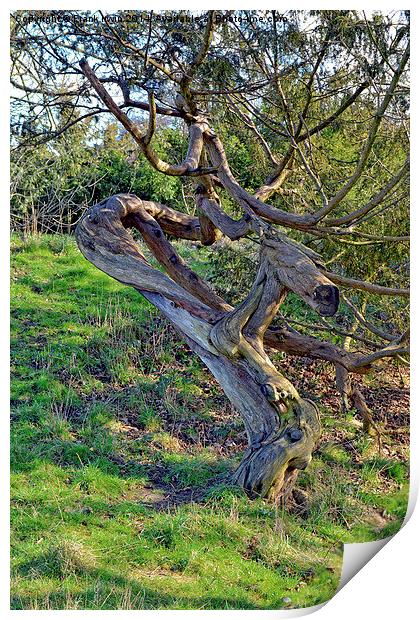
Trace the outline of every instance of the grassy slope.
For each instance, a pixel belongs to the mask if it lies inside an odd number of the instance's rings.
[[[134,291],[121,286],[84,261],[71,238],[45,237],[24,242],[12,240],[12,326],[13,371],[12,412],[12,607],[16,609],[141,609],[145,608],[264,609],[315,605],[333,596],[341,572],[341,542],[373,540],[397,530],[405,512],[407,477],[404,440],[394,449],[391,435],[385,437],[385,455],[377,457],[373,440],[363,435],[353,419],[337,420],[330,409],[324,411],[325,436],[308,471],[300,476],[300,487],[309,489],[309,505],[305,517],[280,511],[261,500],[250,501],[228,483],[228,477],[246,444],[242,424],[210,376],[149,304]],[[289,369],[301,378],[302,368],[292,364]],[[404,423],[392,430],[405,437]]]

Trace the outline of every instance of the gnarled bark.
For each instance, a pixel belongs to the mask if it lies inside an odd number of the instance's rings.
[[[298,470],[307,467],[320,432],[319,416],[315,405],[301,398],[291,382],[277,370],[264,351],[263,340],[265,332],[285,294],[284,287],[273,275],[273,258],[268,258],[263,245],[259,272],[249,295],[237,308],[231,309],[198,277],[192,278],[192,272],[177,254],[160,227],[151,215],[146,203],[131,195],[121,195],[113,197],[89,210],[79,223],[76,234],[78,245],[85,257],[100,269],[124,284],[133,286],[161,311],[180,333],[192,349],[208,367],[242,417],[246,428],[249,446],[233,479],[253,496],[259,495],[273,499],[281,497],[289,490]],[[144,240],[170,274],[171,278],[150,266],[127,230],[127,226],[136,226]]]

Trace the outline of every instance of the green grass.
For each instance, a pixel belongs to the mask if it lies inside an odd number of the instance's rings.
[[[340,429],[341,438],[323,440],[309,468],[300,476],[299,485],[310,497],[305,516],[282,511],[262,500],[250,501],[239,489],[230,485],[229,478],[246,444],[242,423],[211,377],[157,313],[137,292],[122,286],[93,267],[79,253],[73,239],[62,236],[45,236],[24,241],[12,239],[12,425],[11,429],[12,609],[273,609],[311,606],[329,599],[336,590],[341,571],[342,543],[376,539],[397,531],[404,517],[407,498],[406,454],[391,459],[375,455],[374,442],[328,409],[323,412],[325,429]],[[194,260],[201,273],[205,272],[205,249]],[[344,450],[343,440],[353,440],[354,452]],[[188,261],[193,255],[180,243],[179,250]]]

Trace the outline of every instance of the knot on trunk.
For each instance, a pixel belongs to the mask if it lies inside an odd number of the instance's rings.
[[[210,332],[210,341],[220,352],[228,357],[234,357],[238,354],[239,350],[246,356],[246,352],[249,348],[242,334],[243,329],[255,311],[260,301],[263,291],[265,281],[261,281],[256,284],[250,292],[246,299],[236,308],[232,311],[228,313],[214,325]]]
[[[333,316],[337,312],[339,304],[339,290],[334,284],[323,284],[316,287],[314,291],[313,297],[316,304],[318,313],[322,316]]]
[[[270,383],[265,383],[261,385],[261,392],[280,414],[285,415],[292,405],[292,402],[296,400],[297,396],[297,393],[291,385],[288,385],[281,375],[278,377],[273,376]]]
[[[282,499],[290,492],[299,470],[305,469],[311,461],[312,453],[320,435],[320,419],[316,405],[310,401],[298,398],[293,405],[294,419],[288,421],[281,431],[263,441],[250,445],[243,459],[234,476],[234,481],[242,486],[251,497],[261,496],[274,500]]]

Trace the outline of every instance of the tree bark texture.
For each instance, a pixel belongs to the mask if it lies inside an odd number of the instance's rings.
[[[158,220],[165,226],[166,211],[159,212],[155,205],[129,195],[119,195],[92,207],[79,223],[76,234],[77,242],[85,257],[103,271],[119,281],[136,289],[163,313],[212,373],[234,406],[242,416],[247,432],[249,446],[233,479],[252,496],[261,496],[276,500],[289,491],[298,470],[303,469],[309,464],[314,447],[320,435],[320,422],[317,408],[312,402],[302,399],[290,381],[277,370],[265,352],[262,339],[285,293],[284,286],[276,276],[272,257],[266,257],[273,249],[268,246],[262,250],[260,268],[253,286],[245,300],[235,310],[227,305],[203,282],[184,263],[164,235]],[[128,231],[128,226],[134,226],[142,233],[144,241],[167,268],[171,278],[151,266]]]

